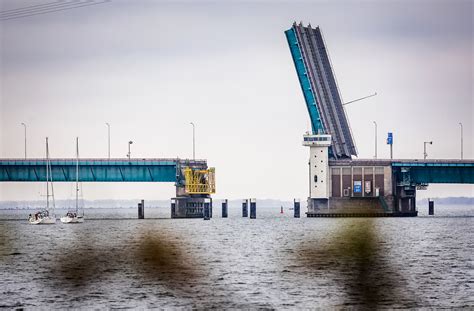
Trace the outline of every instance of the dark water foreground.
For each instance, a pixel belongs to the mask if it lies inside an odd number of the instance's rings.
[[[78,225],[31,226],[24,221],[0,221],[0,307],[51,308],[213,308],[301,308],[326,307],[411,308],[421,307],[434,308],[474,308],[474,217],[440,217],[353,219],[296,219],[270,211],[261,211],[256,220],[241,219],[236,212],[227,219],[215,218],[209,221],[157,219],[133,220],[90,220]]]

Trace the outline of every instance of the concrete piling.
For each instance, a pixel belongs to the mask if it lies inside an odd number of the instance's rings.
[[[248,217],[248,200],[244,199],[246,200],[243,200],[242,205],[242,217]]]
[[[208,198],[207,197],[204,201],[204,209],[203,207],[204,220],[210,220],[210,210],[211,200]]]
[[[434,215],[434,202],[435,201],[428,199],[429,207],[428,214],[430,215]]]
[[[227,218],[228,216],[228,201],[226,198],[222,203],[222,218]]]
[[[250,219],[256,219],[256,199],[254,198],[252,199],[250,199]]]
[[[141,200],[141,203],[138,203],[138,219],[144,219],[144,200]]]
[[[294,218],[300,218],[300,200],[298,199],[294,199]]]

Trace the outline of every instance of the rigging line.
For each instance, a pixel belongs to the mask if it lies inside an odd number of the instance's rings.
[[[3,13],[5,12],[0,12],[0,18],[4,18],[16,16],[21,15],[26,15],[43,11],[47,11],[62,8],[72,7],[90,2],[95,0],[85,0],[87,1],[73,2],[68,2],[58,3],[51,5],[25,10],[23,10],[15,12]]]
[[[32,8],[40,7],[50,5],[52,4],[64,2],[65,1],[58,0],[54,2],[45,3],[19,8],[6,10],[0,11],[0,15],[1,14],[9,12],[17,11],[22,10],[26,10]]]
[[[23,18],[31,16],[38,15],[46,14],[54,12],[63,11],[77,8],[95,5],[102,4],[112,1],[110,0],[104,0],[101,2],[86,4],[82,5],[73,7],[60,9],[37,13],[20,16],[15,17],[3,18],[0,17],[0,21],[7,20],[9,20]]]
[[[104,2],[94,2],[94,0],[85,0],[87,1],[75,2],[71,2],[55,4],[53,5],[55,6],[37,8],[21,12],[15,12],[3,14],[3,16],[0,12],[0,20],[5,20],[9,19],[27,17],[33,15],[44,14],[64,10],[71,9],[84,6],[100,4]]]

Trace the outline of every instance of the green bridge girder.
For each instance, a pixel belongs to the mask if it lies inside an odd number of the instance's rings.
[[[457,184],[474,184],[474,161],[467,160],[463,161],[459,160],[458,161],[454,160],[450,161],[446,160],[437,160],[420,161],[422,160],[414,162],[405,161],[401,162],[392,162],[392,168],[397,180],[397,184],[427,184],[434,183]]]
[[[189,166],[199,168],[207,168],[207,163],[203,160],[158,159],[157,159],[79,159],[79,181],[84,182],[174,182],[181,185],[183,178],[180,168],[183,166]],[[46,181],[46,159],[0,159],[0,182],[39,182]],[[54,182],[74,182],[76,179],[76,159],[51,159],[52,178]]]

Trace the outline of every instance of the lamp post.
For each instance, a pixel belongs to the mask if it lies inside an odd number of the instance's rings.
[[[427,142],[424,142],[424,159],[428,158],[427,157],[426,146],[428,144],[432,145],[433,142],[431,141]]]
[[[461,132],[461,161],[463,158],[463,125],[460,121],[459,123]]]
[[[27,128],[26,124],[22,122],[21,125],[23,125],[24,129],[24,156],[26,160],[27,157]]]
[[[193,160],[195,160],[195,124],[192,122],[189,123],[192,125],[193,131]]]
[[[131,155],[131,152],[130,147],[132,143],[133,145],[133,141],[129,141],[128,144],[128,152],[127,156],[130,162]]]
[[[108,159],[110,159],[110,124],[106,122],[105,124],[107,125],[108,129]]]
[[[375,136],[375,154],[374,159],[377,159],[377,125],[376,121],[373,121],[374,125],[375,125],[374,129],[375,133],[374,132]]]

